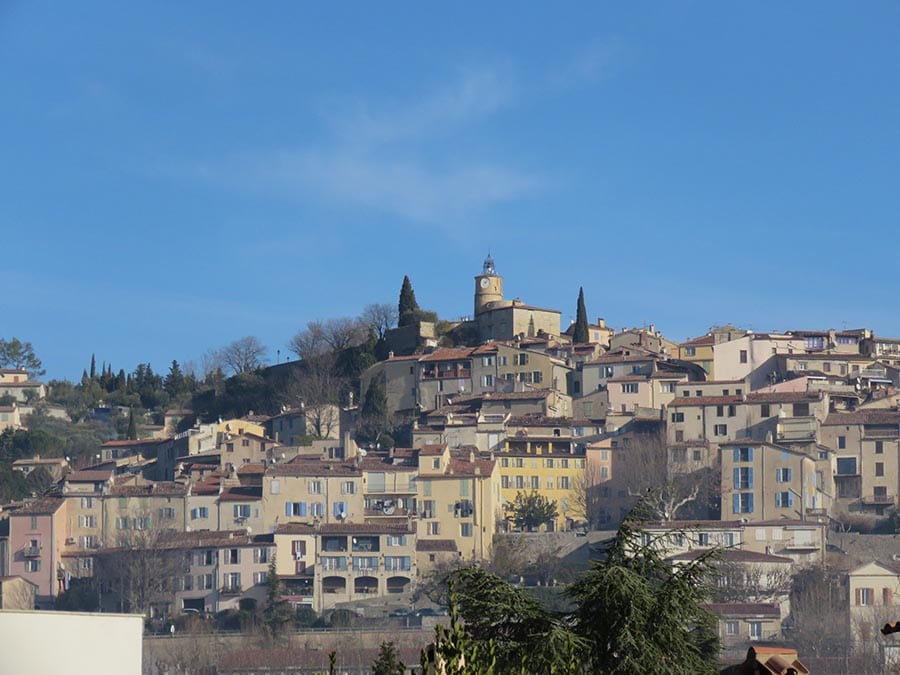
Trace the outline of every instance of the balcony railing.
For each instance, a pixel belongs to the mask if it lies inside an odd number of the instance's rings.
[[[869,505],[894,505],[896,497],[892,495],[868,495],[861,498],[861,503]]]
[[[239,586],[225,586],[220,591],[220,595],[225,596],[234,596],[242,594],[242,588]]]
[[[41,547],[37,546],[28,546],[24,548],[23,553],[26,558],[30,558],[39,557],[41,552]]]

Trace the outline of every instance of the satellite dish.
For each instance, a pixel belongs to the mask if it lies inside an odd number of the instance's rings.
[[[344,520],[348,517],[347,516],[346,512],[342,511],[338,516],[338,517],[340,520]]]
[[[383,513],[388,516],[392,515],[395,511],[396,506],[392,503],[385,504],[383,508]]]
[[[360,448],[358,452],[359,456],[364,457],[367,455],[367,451],[365,449],[361,448]]]

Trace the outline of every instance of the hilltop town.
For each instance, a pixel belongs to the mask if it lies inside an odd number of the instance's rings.
[[[0,586],[2,607],[145,613],[150,631],[198,616],[228,615],[237,623],[265,605],[274,584],[293,615],[328,622],[374,619],[402,626],[438,619],[444,610],[429,588],[438,572],[469,564],[485,565],[520,585],[553,588],[573,578],[640,500],[649,515],[642,526],[646,545],[660,547],[674,567],[719,547],[723,574],[709,609],[716,615],[723,652],[742,655],[750,644],[795,644],[807,657],[893,658],[895,643],[875,637],[882,624],[900,619],[900,549],[896,544],[900,482],[900,339],[876,335],[872,330],[813,327],[771,334],[721,325],[685,342],[672,342],[654,325],[625,329],[588,316],[580,293],[576,322],[562,327],[560,311],[506,298],[503,279],[489,255],[474,280],[472,317],[448,322],[418,307],[410,281],[405,279],[398,308],[373,305],[366,321],[313,321],[289,346],[297,358],[266,367],[249,337],[206,372],[181,372],[176,362],[165,379],[143,365],[131,375],[93,364],[80,383],[41,382],[27,366],[0,369],[0,444],[5,502],[0,509]],[[40,444],[40,433],[66,428],[65,440]]]

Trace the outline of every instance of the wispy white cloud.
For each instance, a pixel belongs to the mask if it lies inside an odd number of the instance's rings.
[[[578,49],[568,60],[549,70],[548,77],[548,84],[551,88],[568,89],[595,83],[611,76],[630,56],[630,49],[620,38],[607,38],[594,40]]]

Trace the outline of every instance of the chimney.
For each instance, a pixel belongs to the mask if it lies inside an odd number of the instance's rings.
[[[388,355],[388,359],[393,359],[394,357],[394,353],[393,351],[389,351]]]
[[[597,321],[597,325],[601,328],[605,329],[606,327],[606,323],[604,318],[602,317],[598,317]]]

